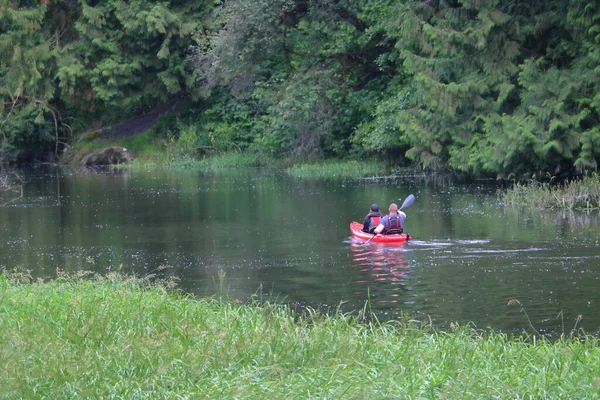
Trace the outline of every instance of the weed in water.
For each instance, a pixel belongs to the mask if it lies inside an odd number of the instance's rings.
[[[288,169],[288,173],[293,176],[299,178],[357,178],[371,176],[376,176],[382,174],[385,170],[384,165],[375,162],[353,161],[329,161],[320,163],[308,164],[297,164]]]
[[[596,173],[592,175],[579,180],[572,180],[566,181],[561,184],[543,183],[536,181],[532,181],[526,184],[520,183],[516,183],[510,188],[506,192],[503,196],[503,201],[505,205],[525,205],[537,208],[560,209],[596,209],[600,208],[600,176]]]

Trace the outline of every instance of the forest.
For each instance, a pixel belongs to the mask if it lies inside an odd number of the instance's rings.
[[[447,170],[480,177],[522,177],[535,172],[550,176],[571,177],[597,170],[600,157],[600,2],[581,0],[429,0],[425,1],[341,0],[206,0],[188,1],[54,0],[26,1],[0,0],[0,154],[11,154],[21,161],[42,160],[51,154],[60,159],[65,149],[81,138],[168,104],[172,111],[160,118],[152,133],[155,140],[175,141],[179,153],[198,158],[210,152],[248,152],[264,158],[384,160],[399,166],[410,166],[432,171]]]

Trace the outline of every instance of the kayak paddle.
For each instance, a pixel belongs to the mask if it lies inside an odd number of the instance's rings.
[[[414,202],[415,198],[416,197],[412,194],[410,194],[404,201],[398,211],[402,210],[404,208],[409,206]],[[376,233],[364,244],[369,244],[371,241],[377,234]]]

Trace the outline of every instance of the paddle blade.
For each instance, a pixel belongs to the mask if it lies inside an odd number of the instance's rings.
[[[415,199],[415,196],[411,194],[404,200],[404,201],[401,207],[400,206],[400,210],[406,207],[407,207],[413,203]]]

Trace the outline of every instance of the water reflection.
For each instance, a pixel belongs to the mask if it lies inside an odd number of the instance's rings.
[[[406,293],[411,291],[409,276],[411,269],[406,259],[404,246],[389,246],[367,245],[356,243],[351,243],[353,275],[353,280],[357,283],[356,295],[368,295],[373,303],[380,304],[411,303],[406,300]]]

